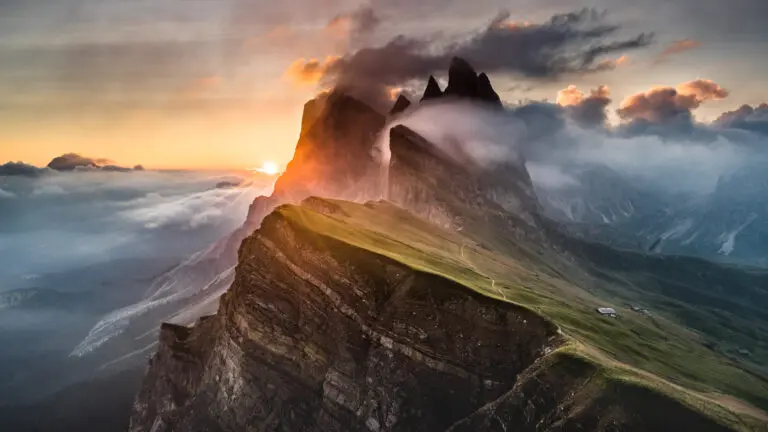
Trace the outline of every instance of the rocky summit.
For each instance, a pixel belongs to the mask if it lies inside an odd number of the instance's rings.
[[[468,100],[485,103],[492,106],[503,107],[500,97],[493,88],[489,78],[485,73],[478,74],[472,66],[465,60],[455,56],[451,62],[448,75],[448,85],[444,92],[441,88],[434,76],[430,76],[424,93],[421,100],[423,102],[439,99],[443,97],[449,97]]]
[[[399,114],[407,110],[412,104],[408,98],[401,94],[396,101],[394,106],[392,108],[389,113],[390,116]]]
[[[713,307],[723,314],[741,309],[759,329],[768,324],[756,305],[768,306],[767,275],[734,276],[738,271],[683,258],[673,263],[587,243],[571,237],[543,215],[523,160],[484,169],[458,154],[449,154],[404,125],[389,129],[390,158],[385,177],[374,155],[375,142],[385,127],[386,117],[348,95],[332,93],[307,104],[295,157],[277,183],[273,195],[256,200],[244,228],[228,244],[241,237],[234,276],[214,315],[201,318],[191,327],[163,324],[157,353],[152,357],[129,424],[131,432],[310,431],[566,431],[759,430],[767,422],[768,380],[758,368],[736,363],[711,342],[728,331],[737,340],[754,341],[755,329],[727,328],[705,318]],[[501,105],[486,75],[477,73],[464,60],[453,60],[445,94],[431,78],[424,96],[479,99]],[[712,297],[727,279],[733,281],[728,301],[715,302]],[[611,305],[617,312],[615,319],[598,314],[596,310]],[[673,318],[682,305],[688,321]]]

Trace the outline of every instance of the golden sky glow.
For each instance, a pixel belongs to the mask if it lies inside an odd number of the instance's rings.
[[[429,38],[439,34],[473,31],[485,27],[504,5],[497,0],[457,2],[363,2],[359,0],[286,0],[273,3],[249,0],[198,0],[180,8],[149,1],[89,0],[61,0],[54,2],[11,1],[3,7],[0,17],[0,163],[11,160],[43,165],[59,155],[73,151],[94,158],[107,158],[127,167],[138,163],[150,168],[250,168],[270,160],[282,167],[291,159],[298,136],[303,104],[329,83],[320,82],[323,74],[341,58],[364,47],[384,45],[398,35]],[[492,81],[504,101],[556,99],[559,91],[574,83],[580,89],[610,88],[614,100],[608,111],[613,115],[622,100],[657,85],[669,86],[701,78],[711,79],[731,91],[727,98],[713,98],[696,110],[697,118],[709,120],[740,105],[765,103],[765,48],[764,1],[734,0],[740,7],[723,2],[671,1],[661,15],[654,1],[595,0],[593,6],[606,9],[628,34],[655,30],[658,41],[647,49],[607,56],[599,66],[606,71],[560,80],[541,80],[491,73]],[[520,0],[502,25],[523,32],[553,15],[581,8],[583,4],[544,6],[537,0]],[[737,37],[721,18],[725,13],[739,26]],[[375,5],[375,16],[362,14],[361,5]],[[393,99],[400,91],[399,87],[388,87]],[[692,4],[699,10],[695,17],[688,13]],[[576,90],[561,96],[578,98]]]

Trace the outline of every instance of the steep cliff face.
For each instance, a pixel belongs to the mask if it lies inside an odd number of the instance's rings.
[[[554,326],[526,309],[484,297],[442,277],[418,272],[401,263],[333,239],[289,219],[277,209],[242,246],[234,285],[222,300],[218,314],[189,329],[167,325],[163,327],[160,349],[153,359],[131,423],[131,431],[306,430],[328,431],[391,430],[442,430],[511,390],[517,376],[560,341]]]
[[[258,226],[264,217],[280,204],[297,203],[312,195],[316,195],[358,201],[363,201],[378,197],[379,191],[378,166],[375,161],[372,152],[377,135],[384,127],[386,117],[360,101],[341,93],[332,93],[308,102],[305,106],[302,121],[302,130],[293,158],[277,181],[272,196],[256,198],[249,211],[246,224],[248,233]]]
[[[529,174],[522,164],[509,163],[490,169],[478,167],[468,158],[463,161],[447,154],[405,126],[396,126],[390,130],[390,146],[391,158],[388,175],[387,199],[443,227],[460,229],[466,217],[500,217],[509,219],[513,224],[529,231],[535,231],[538,214],[538,204]]]

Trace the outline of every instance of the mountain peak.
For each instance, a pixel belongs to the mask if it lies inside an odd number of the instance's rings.
[[[411,106],[411,102],[408,98],[401,94],[388,114],[391,116],[402,113],[406,110]]]
[[[489,78],[485,73],[478,74],[469,62],[459,57],[454,57],[451,62],[448,73],[449,79],[449,83],[444,93],[434,77],[430,75],[424,95],[421,100],[421,102],[439,98],[445,96],[468,99],[485,102],[502,108],[502,103],[499,96],[493,88]]]
[[[434,76],[430,75],[425,91],[421,100],[421,102],[428,101],[428,100],[437,99],[443,96],[443,92]]]
[[[493,88],[489,78],[485,73],[481,73],[478,77],[477,82],[477,97],[480,99],[494,104],[501,105],[501,100],[499,96]]]
[[[467,97],[469,98],[477,96],[477,87],[478,79],[477,74],[473,67],[465,60],[458,57],[454,57],[451,62],[449,70],[449,83],[444,94],[450,96]]]

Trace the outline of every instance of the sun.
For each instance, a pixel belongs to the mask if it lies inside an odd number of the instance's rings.
[[[263,162],[261,167],[254,169],[254,171],[262,173],[268,175],[272,176],[276,175],[280,173],[280,167],[274,162],[268,161]]]

